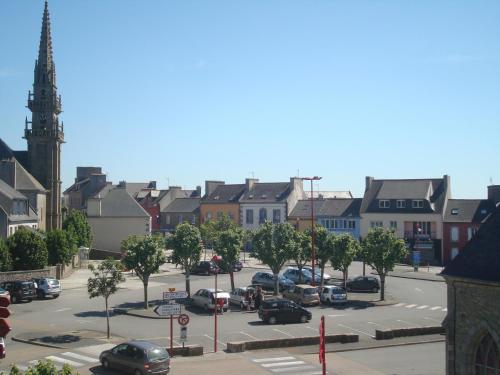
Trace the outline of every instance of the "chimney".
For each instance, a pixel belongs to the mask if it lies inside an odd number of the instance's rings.
[[[298,177],[291,177],[290,179],[290,183],[292,190],[301,191],[303,190],[303,182],[302,178]]]
[[[374,177],[368,176],[366,176],[365,179],[365,192],[369,190],[371,188],[373,180],[374,180]]]
[[[98,191],[102,189],[105,186],[106,182],[106,175],[104,174],[91,174],[90,177],[90,192],[93,194]]]
[[[249,191],[252,189],[255,183],[258,183],[259,179],[251,178],[246,178],[245,180],[246,190]]]
[[[487,187],[488,191],[488,200],[492,201],[495,205],[500,202],[500,185],[491,185]]]
[[[156,189],[156,181],[150,181],[148,185],[148,188],[152,189]]]
[[[449,175],[444,175],[443,178],[445,184],[445,188],[446,194],[447,199],[451,199],[451,180]]]
[[[209,196],[218,186],[223,185],[226,183],[223,181],[205,181],[205,195],[208,196]]]
[[[196,190],[195,195],[196,193],[195,197],[201,197],[201,186],[197,185],[199,186],[196,186]]]
[[[2,180],[7,184],[13,188],[16,189],[15,183],[16,181],[16,174],[15,161],[7,160],[2,160],[0,166],[0,180]]]

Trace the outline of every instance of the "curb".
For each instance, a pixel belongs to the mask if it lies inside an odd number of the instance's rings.
[[[445,282],[445,280],[443,279],[433,279],[423,278],[413,277],[409,276],[401,275],[388,274],[387,276],[398,278],[410,279],[417,280],[435,282]]]
[[[115,308],[112,309],[113,313],[119,315],[125,315],[142,318],[145,319],[170,319],[169,317],[155,316],[147,316],[131,312],[125,309]]]
[[[13,341],[20,342],[25,344],[29,344],[38,346],[51,348],[58,349],[70,349],[67,347],[60,346],[49,344],[36,342],[28,340],[15,337],[12,337],[11,340]]]
[[[377,349],[389,347],[406,346],[433,343],[444,342],[447,340],[444,338],[442,339],[437,339],[425,340],[413,342],[408,342],[389,344],[385,345],[369,346],[347,349],[338,349],[326,350],[327,353],[339,353],[343,352],[356,351],[373,349]]]

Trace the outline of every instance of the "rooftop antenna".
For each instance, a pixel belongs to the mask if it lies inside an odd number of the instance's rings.
[[[254,171],[250,171],[250,173],[252,176],[252,178],[256,178],[254,176]]]

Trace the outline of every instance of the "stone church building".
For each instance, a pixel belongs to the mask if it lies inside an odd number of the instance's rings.
[[[27,140],[27,151],[13,151],[0,139],[0,160],[8,160],[21,163],[24,168],[46,189],[45,210],[37,208],[37,215],[45,215],[45,229],[48,230],[61,227],[61,146],[64,141],[64,126],[58,122],[61,111],[61,98],[57,92],[55,63],[53,58],[50,17],[47,0],[45,2],[39,46],[38,57],[35,63],[34,74],[33,91],[29,90],[27,106],[32,113],[31,120],[26,119],[23,139]]]
[[[445,269],[442,273],[447,283],[448,313],[443,324],[446,330],[446,367],[447,375],[500,375],[500,203],[490,216],[485,219],[478,232],[471,240],[464,249]]]

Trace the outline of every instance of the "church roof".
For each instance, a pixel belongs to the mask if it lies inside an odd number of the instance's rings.
[[[16,179],[15,186],[17,190],[22,190],[26,191],[27,190],[43,192],[48,192],[15,158],[13,160],[15,164],[16,174]]]
[[[476,235],[470,240],[464,248],[443,271],[442,274],[446,276],[452,276],[487,281],[500,282],[500,203],[491,214],[486,218]]]

